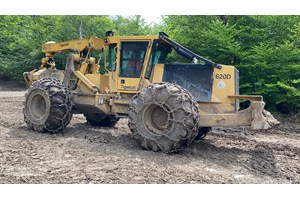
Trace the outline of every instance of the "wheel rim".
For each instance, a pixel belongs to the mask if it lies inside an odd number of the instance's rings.
[[[46,111],[46,101],[44,97],[40,94],[37,94],[32,97],[31,106],[30,105],[31,109],[31,112],[33,117],[37,119],[40,119],[45,115]]]
[[[143,117],[144,115],[144,119],[143,120],[146,127],[151,133],[158,134],[165,134],[170,128],[172,123],[171,122],[172,115],[171,114],[168,109],[162,106],[158,105],[151,105],[146,108]]]
[[[39,124],[44,123],[47,118],[47,114],[50,106],[46,98],[47,98],[46,93],[45,95],[43,91],[38,91],[40,90],[33,92],[29,99],[28,103],[27,104],[27,113],[30,115],[28,116],[32,122]]]

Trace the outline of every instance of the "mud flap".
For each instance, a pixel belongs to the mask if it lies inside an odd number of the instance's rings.
[[[276,125],[280,124],[280,122],[274,118],[272,114],[264,109],[265,103],[262,101],[253,101],[251,104],[252,117],[251,128],[255,130],[264,129],[268,129]]]

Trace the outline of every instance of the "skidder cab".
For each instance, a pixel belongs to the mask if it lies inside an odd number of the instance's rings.
[[[270,114],[265,111],[262,96],[239,95],[238,70],[232,66],[217,64],[198,55],[172,40],[166,34],[161,32],[158,36],[114,36],[112,32],[107,32],[106,37],[102,38],[93,37],[57,43],[51,42],[44,44],[42,49],[45,54],[40,68],[24,74],[25,80],[30,87],[27,92],[24,110],[25,121],[29,127],[37,131],[55,133],[64,131],[71,119],[73,113],[83,113],[89,125],[102,126],[114,126],[121,117],[129,117],[129,127],[133,133],[133,137],[138,140],[142,147],[154,151],[162,151],[166,153],[177,152],[189,145],[195,139],[203,139],[211,127],[218,126],[230,127],[235,126],[250,126],[254,129],[267,129],[278,122]],[[55,55],[63,52],[69,53],[65,70],[57,70],[55,62]],[[192,63],[166,63],[167,57],[173,51],[188,59]],[[252,103],[247,109],[239,110],[239,98],[248,100]],[[105,69],[103,74],[98,72],[100,68]]]

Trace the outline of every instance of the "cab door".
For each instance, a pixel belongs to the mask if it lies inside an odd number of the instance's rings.
[[[146,58],[149,42],[150,41],[122,41],[120,45],[120,59],[119,74],[117,82],[117,89],[119,90],[131,92],[129,91],[136,91],[139,89],[139,85],[144,65],[145,65]]]

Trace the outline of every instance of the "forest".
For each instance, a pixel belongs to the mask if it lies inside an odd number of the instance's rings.
[[[207,15],[179,15],[161,16],[162,20],[160,24],[148,24],[142,16],[74,16],[70,15],[66,16],[37,16],[1,15],[0,20],[0,81],[23,82],[22,72],[40,67],[40,61],[43,56],[41,45],[48,41],[64,41],[80,38],[79,29],[81,23],[83,37],[93,36],[104,37],[106,31],[111,30],[117,35],[157,35],[159,31],[164,31],[173,39],[198,54],[215,62],[228,65],[234,65],[240,71],[240,94],[258,94],[263,96],[267,109],[284,113],[298,113],[300,109],[300,16],[287,15],[283,16],[277,15],[251,16],[241,15],[237,16],[231,15]],[[180,61],[177,57],[173,56],[169,60],[173,62]]]

